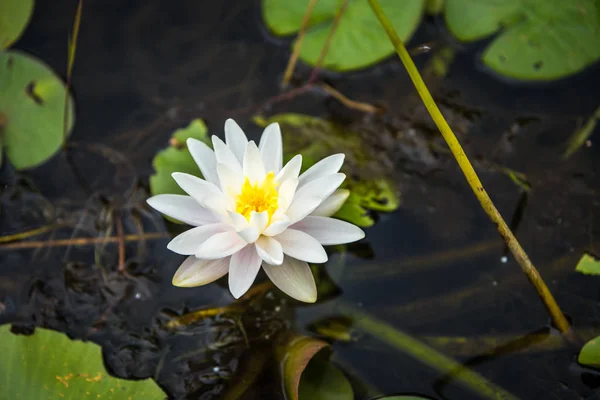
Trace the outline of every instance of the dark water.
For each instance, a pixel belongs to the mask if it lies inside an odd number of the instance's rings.
[[[343,267],[333,262],[326,268],[344,294],[314,306],[293,307],[275,291],[252,304],[241,320],[257,343],[292,326],[300,332],[317,319],[340,313],[338,305],[355,307],[423,340],[428,337],[464,337],[473,346],[438,348],[522,399],[598,399],[599,376],[576,365],[577,347],[535,350],[527,346],[495,357],[475,339],[499,337],[498,345],[532,332],[547,332],[551,324],[543,306],[512,257],[503,264],[504,248],[495,228],[484,215],[451,157],[434,145],[442,146],[398,60],[392,59],[368,70],[347,75],[323,74],[323,78],[351,98],[388,107],[386,116],[366,117],[314,92],[264,109],[265,101],[281,92],[278,85],[289,54],[289,41],[271,38],[261,25],[258,2],[234,1],[125,2],[116,0],[85,1],[73,82],[78,112],[69,158],[59,154],[45,166],[22,175],[2,192],[1,233],[7,234],[58,221],[62,226],[35,241],[114,235],[119,220],[126,234],[163,231],[164,237],[126,243],[125,274],[120,274],[117,243],[65,247],[44,245],[33,249],[1,249],[0,299],[5,306],[0,321],[53,328],[101,343],[109,370],[119,376],[133,378],[153,377],[174,398],[216,398],[233,376],[246,349],[237,319],[227,315],[206,319],[176,334],[163,327],[171,318],[194,309],[228,305],[232,299],[222,283],[188,290],[171,287],[170,280],[182,259],[164,248],[168,239],[162,219],[143,205],[153,155],[166,145],[171,131],[198,117],[205,119],[212,133],[221,133],[223,121],[232,116],[254,136],[261,130],[249,121],[254,113],[303,112],[334,119],[366,133],[365,142],[379,151],[382,169],[399,184],[403,205],[367,230],[367,242],[351,247]],[[560,160],[565,143],[579,122],[599,105],[600,77],[598,65],[577,77],[550,84],[510,84],[489,74],[474,61],[483,44],[461,47],[446,79],[433,83],[451,125],[455,128],[501,213],[510,221],[522,195],[520,189],[491,165],[499,165],[525,173],[533,187],[516,233],[578,333],[594,336],[600,319],[598,279],[575,274],[575,265],[584,250],[600,252],[599,148],[597,131],[589,148],[582,149],[567,161]],[[357,342],[334,344],[334,359],[354,380],[358,399],[374,394],[419,393],[438,399],[479,398],[436,371],[364,333]],[[65,71],[67,34],[71,29],[76,3],[65,1],[38,1],[31,25],[16,47],[38,56],[58,71]],[[432,40],[442,43],[446,35],[440,22],[428,19],[411,42],[413,46]],[[274,383],[266,376],[258,398],[279,398]],[[306,80],[311,70],[300,66],[297,76]],[[427,64],[428,55],[416,58],[421,67]],[[405,133],[414,128],[416,138]]]

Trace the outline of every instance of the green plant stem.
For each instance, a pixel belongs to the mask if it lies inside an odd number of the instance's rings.
[[[299,32],[294,45],[293,51],[291,55],[285,70],[283,79],[282,83],[284,87],[290,83],[299,55],[302,45],[307,27],[314,8],[318,0],[310,0],[304,15]]]
[[[553,296],[524,250],[496,208],[483,186],[463,149],[432,97],[403,43],[387,18],[377,0],[368,0],[373,11],[388,35],[417,90],[424,104],[448,145],[460,167],[466,179],[485,212],[496,226],[511,252],[537,291],[558,329],[564,334],[570,334],[571,330],[569,323],[565,317]]]
[[[67,147],[68,123],[69,119],[69,105],[71,82],[72,71],[74,63],[81,19],[82,11],[82,6],[83,0],[79,0],[76,12],[71,40],[69,41],[68,50],[67,72],[66,77],[66,82],[65,97],[63,117],[63,149],[66,153]]]
[[[339,305],[342,312],[352,318],[355,328],[371,335],[392,347],[401,351],[447,376],[469,388],[484,398],[498,400],[516,400],[516,397],[502,388],[489,381],[477,373],[449,358],[425,344],[403,332],[376,318],[346,304]]]

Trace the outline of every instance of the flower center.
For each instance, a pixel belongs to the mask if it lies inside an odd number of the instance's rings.
[[[276,187],[275,176],[273,172],[269,172],[266,176],[264,180],[260,185],[257,181],[252,185],[247,176],[236,201],[236,211],[244,216],[249,221],[252,211],[260,212],[267,211],[270,219],[278,207],[278,194]]]

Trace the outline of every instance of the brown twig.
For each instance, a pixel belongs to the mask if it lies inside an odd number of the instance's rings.
[[[349,0],[344,0],[337,13],[333,22],[332,27],[327,37],[318,59],[311,73],[308,83],[309,85],[315,82],[317,78],[318,72],[320,70],[326,56],[329,48],[342,16],[348,6]]]
[[[29,249],[29,248],[52,247],[81,246],[98,244],[99,243],[114,243],[119,241],[119,237],[114,236],[108,237],[82,238],[63,239],[43,241],[32,241],[11,243],[0,245],[0,250]],[[155,232],[142,235],[133,234],[125,235],[123,238],[124,242],[130,242],[140,240],[145,240],[162,239],[170,237],[170,234],[166,232]]]
[[[13,234],[2,236],[0,236],[0,243],[6,243],[24,239],[44,233],[52,230],[56,226],[42,226],[44,227],[36,228],[31,230],[20,232]]]
[[[329,95],[333,97],[347,107],[353,109],[363,112],[376,114],[384,112],[384,109],[380,107],[374,106],[368,103],[361,102],[355,101],[350,99],[340,92],[334,88],[327,84],[322,83],[317,86],[323,90]]]
[[[118,271],[123,273],[125,266],[125,243],[123,229],[123,225],[120,216],[117,216],[116,221],[117,234],[118,246]]]
[[[284,73],[282,84],[285,88],[289,84],[299,56],[308,23],[312,14],[312,12],[318,0],[310,0],[304,15],[296,41],[294,45],[293,51],[290,57]]]

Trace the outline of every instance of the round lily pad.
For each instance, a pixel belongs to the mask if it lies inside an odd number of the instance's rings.
[[[2,0],[0,3],[0,50],[5,49],[12,45],[21,35],[29,22],[33,10],[34,0]]]
[[[568,76],[578,72],[600,59],[600,3],[596,0],[567,1],[563,0],[446,0],[445,20],[452,33],[461,40],[468,41],[482,39],[499,31],[499,34],[486,49],[482,56],[484,64],[501,75],[523,80],[551,80]]]
[[[0,52],[0,132],[3,139],[4,150],[8,158],[15,168],[20,169],[30,168],[39,165],[51,157],[60,147],[63,142],[63,123],[66,88],[62,81],[46,64],[34,57],[19,51]],[[67,123],[67,132],[70,132],[74,122],[74,106],[73,99],[69,97],[69,119]]]
[[[337,71],[348,71],[363,68],[381,61],[394,53],[394,48],[366,0],[351,0],[340,20],[322,67]],[[301,59],[311,65],[316,65],[333,24],[334,19],[342,2],[337,0],[322,0],[317,2],[309,21],[309,28],[306,32],[300,54]],[[262,13],[264,21],[271,31],[278,35],[288,35],[299,30],[309,0],[262,0]],[[406,41],[411,37],[421,20],[425,6],[425,0],[380,0],[380,5],[401,38]]]

